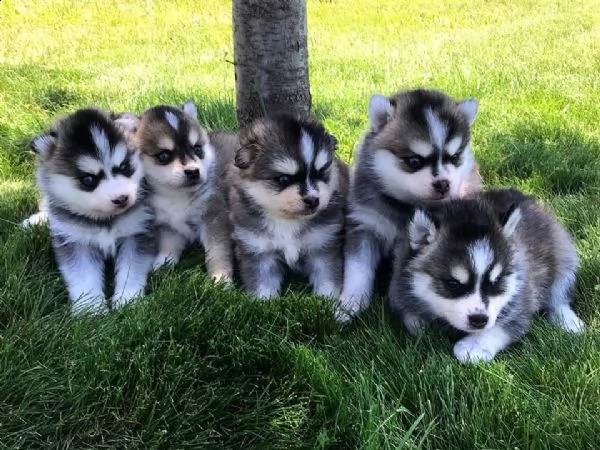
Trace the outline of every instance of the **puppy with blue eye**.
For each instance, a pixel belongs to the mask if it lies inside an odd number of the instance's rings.
[[[230,203],[234,245],[241,276],[246,290],[257,297],[267,299],[278,295],[287,269],[291,269],[307,277],[316,295],[337,296],[341,288],[343,263],[343,230],[348,177],[347,166],[334,156],[338,141],[318,121],[309,117],[299,118],[282,115],[257,119],[240,131],[237,136],[217,134],[210,137],[216,146],[236,149],[233,166],[230,170]]]
[[[215,280],[231,281],[233,270],[231,240],[231,230],[226,203],[224,182],[226,166],[231,162],[233,155],[215,151],[206,132],[197,122],[197,106],[188,99],[182,108],[162,105],[149,108],[138,118],[127,113],[118,119],[129,132],[130,138],[141,153],[149,195],[149,202],[155,212],[158,235],[158,252],[154,262],[155,270],[166,264],[177,264],[186,245],[199,240],[205,249],[207,272]]]
[[[79,110],[58,120],[45,132],[32,140],[31,146],[37,155],[37,182],[42,198],[41,211],[23,222],[23,227],[48,221],[56,261],[76,312],[85,309],[101,312],[106,309],[104,282],[105,260],[114,258],[115,274],[112,306],[117,308],[143,293],[155,253],[154,217],[151,209],[146,204],[142,187],[143,168],[137,151],[129,145],[124,134],[108,114],[102,110],[90,108]]]

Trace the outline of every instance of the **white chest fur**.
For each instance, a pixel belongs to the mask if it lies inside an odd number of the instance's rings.
[[[323,250],[335,239],[340,229],[340,225],[336,224],[325,225],[313,229],[307,233],[302,233],[303,223],[297,220],[275,220],[270,222],[266,230],[260,233],[242,228],[237,228],[234,233],[235,238],[243,243],[246,248],[256,253],[281,252],[287,264],[293,266],[297,263],[300,256],[311,251]]]
[[[147,225],[152,215],[150,210],[146,208],[141,208],[116,219],[110,228],[96,226],[82,225],[77,223],[61,220],[51,215],[49,217],[50,228],[53,234],[58,235],[65,239],[67,242],[96,247],[107,257],[115,255],[117,240],[125,237],[147,232]]]
[[[157,225],[166,225],[184,236],[189,240],[194,240],[195,233],[190,224],[193,220],[195,214],[199,215],[200,211],[195,211],[191,193],[183,191],[170,191],[166,192],[158,192],[153,194],[150,200],[151,205],[155,212]]]

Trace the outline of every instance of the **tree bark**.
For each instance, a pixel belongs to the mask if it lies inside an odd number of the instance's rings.
[[[233,31],[237,113],[238,125],[242,126],[257,117],[280,112],[286,112],[294,114],[305,114],[310,111],[311,100],[308,71],[306,0],[233,0]]]

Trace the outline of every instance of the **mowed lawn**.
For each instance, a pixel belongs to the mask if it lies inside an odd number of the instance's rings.
[[[0,1],[0,448],[309,448],[354,449],[419,448],[594,449],[600,447],[600,8],[598,1],[428,1],[308,0],[309,53],[314,112],[339,139],[339,152],[346,161],[367,125],[368,96],[419,86],[444,90],[456,98],[477,97],[481,109],[473,129],[473,147],[487,186],[515,186],[542,199],[573,233],[581,260],[574,306],[588,325],[584,336],[571,336],[537,318],[531,334],[487,365],[462,367],[451,355],[452,341],[433,328],[418,339],[410,338],[389,316],[381,298],[356,324],[344,329],[334,322],[332,303],[309,295],[296,280],[281,298],[265,304],[247,297],[241,290],[213,286],[205,277],[201,250],[192,248],[177,267],[151,275],[147,297],[104,317],[73,317],[53,259],[47,228],[22,231],[17,224],[36,209],[39,197],[34,186],[34,159],[27,142],[56,116],[87,105],[138,112],[158,103],[179,104],[188,97],[198,101],[202,124],[208,128],[235,128],[231,3],[223,1],[21,1]]]

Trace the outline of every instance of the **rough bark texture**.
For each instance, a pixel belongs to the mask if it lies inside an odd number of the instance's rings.
[[[233,29],[237,114],[238,124],[242,126],[254,118],[282,111],[298,114],[309,113],[311,104],[308,70],[307,31],[306,16],[306,0],[233,0]]]

